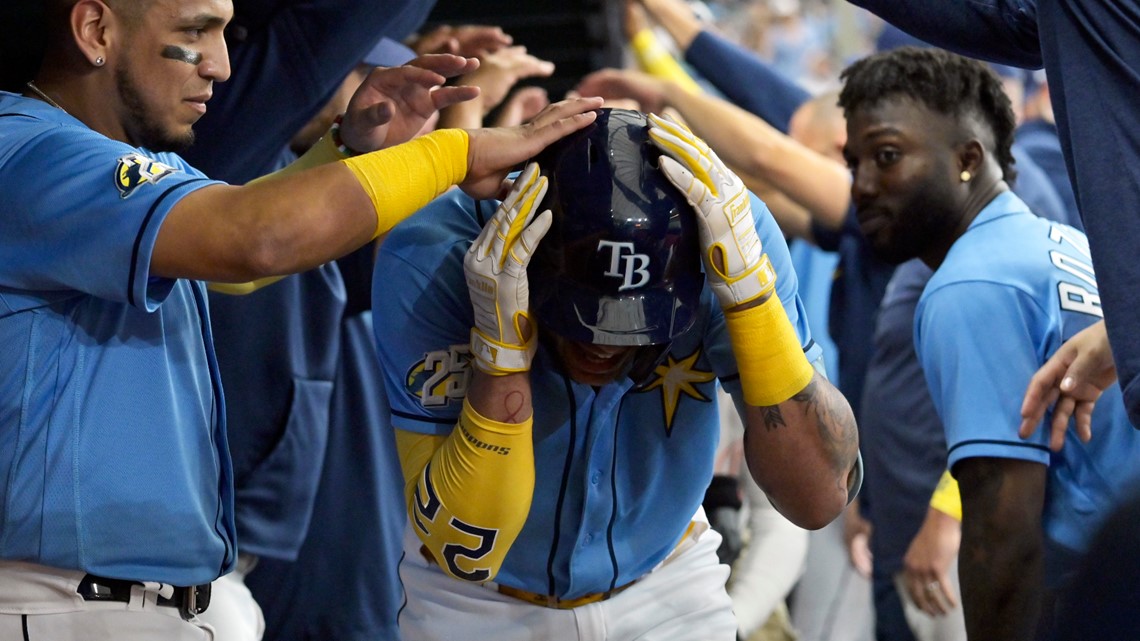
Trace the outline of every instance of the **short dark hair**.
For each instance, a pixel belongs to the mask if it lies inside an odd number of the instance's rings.
[[[997,75],[984,63],[943,50],[929,48],[903,47],[868,56],[847,67],[839,76],[844,83],[838,101],[848,119],[855,110],[872,107],[886,100],[902,96],[916,100],[935,112],[956,117],[979,115],[990,126],[995,147],[994,152],[1006,180],[1011,181],[1017,177],[1011,149],[1016,122],[1010,101]]]

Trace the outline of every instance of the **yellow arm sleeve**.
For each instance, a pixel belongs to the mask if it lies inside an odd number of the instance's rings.
[[[442,129],[393,147],[341,160],[353,171],[375,206],[377,217],[377,226],[374,237],[385,233],[451,187],[463,181],[466,176],[469,139],[466,131],[459,129]]]
[[[535,479],[531,420],[518,424],[499,423],[481,416],[466,402],[455,430],[447,437],[414,434],[403,430],[396,430],[396,440],[405,479],[405,493],[411,525],[434,559],[447,574],[459,579],[482,583],[495,577],[529,514]]]
[[[681,88],[690,93],[698,94],[703,92],[700,87],[669,52],[665,49],[649,29],[642,29],[630,40],[630,47],[640,68],[650,75],[677,83]]]
[[[795,331],[777,294],[773,292],[765,302],[757,306],[739,311],[725,311],[726,326],[738,365],[745,401],[752,406],[772,406],[787,400],[805,388],[813,377],[814,370],[804,353]]]
[[[930,507],[950,516],[961,523],[962,517],[962,506],[958,483],[947,470],[943,474],[938,483],[930,501]]]
[[[254,179],[251,184],[296,173],[311,168],[345,159],[347,157],[340,153],[330,134],[326,134],[304,154],[285,167],[275,172]],[[208,289],[215,292],[231,295],[246,295],[263,287],[281,280],[285,276],[274,276],[243,283],[208,283]]]

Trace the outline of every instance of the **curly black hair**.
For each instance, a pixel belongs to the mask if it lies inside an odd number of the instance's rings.
[[[929,48],[903,47],[868,56],[847,67],[840,76],[843,84],[838,101],[848,119],[856,110],[872,107],[888,99],[904,96],[920,102],[932,110],[947,115],[957,117],[976,114],[988,123],[993,135],[995,154],[1006,180],[1010,183],[1017,177],[1011,148],[1016,123],[1010,100],[996,74],[984,63],[943,50]]]

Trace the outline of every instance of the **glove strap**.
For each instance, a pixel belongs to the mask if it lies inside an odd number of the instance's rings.
[[[722,275],[710,264],[705,267],[721,277],[709,280],[710,287],[717,296],[722,306],[726,308],[732,307],[749,302],[766,294],[775,288],[776,275],[767,254],[762,254],[761,259],[753,268],[737,278],[730,280]]]
[[[471,328],[470,349],[474,359],[475,366],[482,371],[493,376],[501,376],[529,371],[532,359],[537,349],[537,339],[535,334],[523,345],[507,344],[494,339],[476,328]]]

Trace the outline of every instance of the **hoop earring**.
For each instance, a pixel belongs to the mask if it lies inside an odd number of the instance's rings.
[[[100,56],[98,56],[94,61],[94,65],[98,67],[100,67],[104,65],[105,61],[104,57]]]
[[[963,170],[960,174],[960,178],[961,182],[965,183],[970,181],[972,177],[971,173],[967,170]]]

